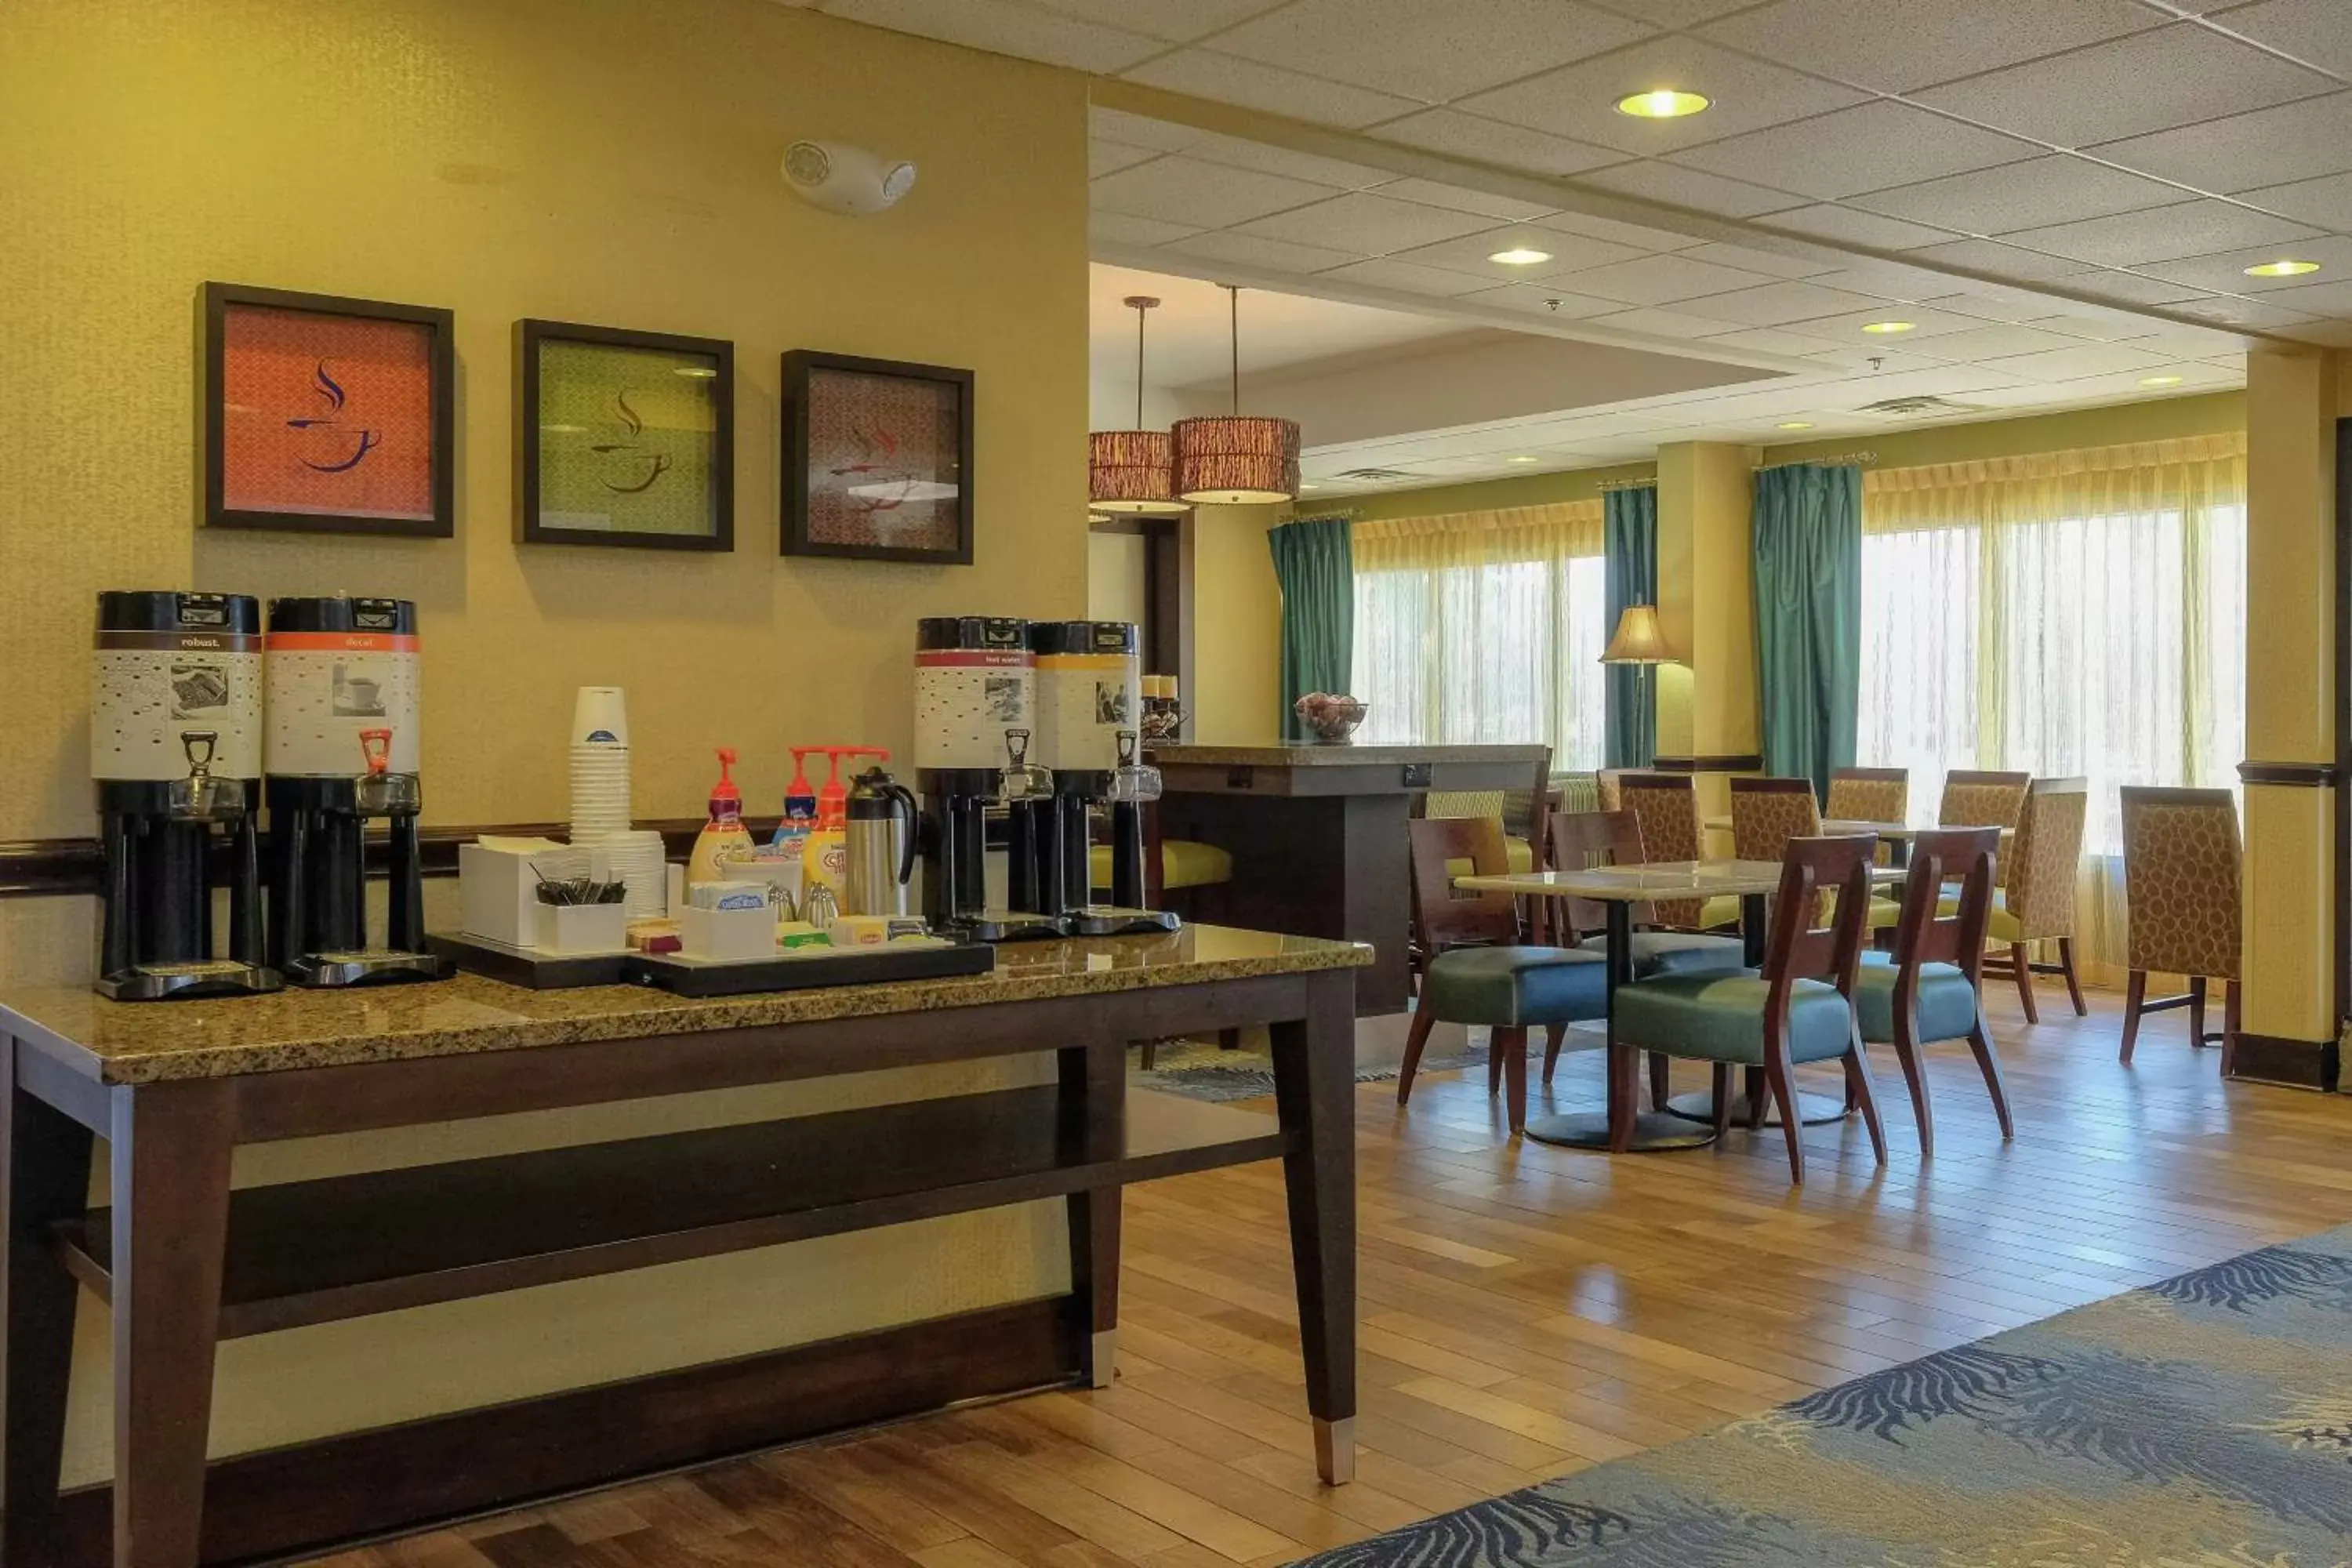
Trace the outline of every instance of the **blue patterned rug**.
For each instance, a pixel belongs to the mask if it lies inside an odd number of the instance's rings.
[[[1906,1568],[2322,1568],[2352,1563],[2352,1226],[2243,1256],[2029,1326],[1844,1384],[1714,1433],[1594,1468],[1306,1560],[1314,1568],[1701,1568],[1756,1564]]]

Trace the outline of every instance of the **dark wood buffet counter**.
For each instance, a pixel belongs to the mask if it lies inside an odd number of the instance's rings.
[[[1154,747],[1149,758],[1163,773],[1164,793],[1157,812],[1162,837],[1205,841],[1231,852],[1234,868],[1216,913],[1240,924],[1371,944],[1377,956],[1359,982],[1356,1005],[1364,1016],[1401,1012],[1410,994],[1406,948],[1410,918],[1408,820],[1413,796],[1431,791],[1535,789],[1549,763],[1548,747],[1502,745],[1407,746],[1333,744],[1242,746],[1180,745]]]
[[[5,1472],[0,1560],[68,1568],[110,1561],[120,1568],[179,1568],[299,1550],[997,1393],[1109,1375],[1118,1298],[1120,1187],[1160,1176],[1275,1157],[1286,1163],[1307,1394],[1321,1475],[1335,1484],[1351,1477],[1354,1395],[1353,980],[1368,953],[1346,943],[1199,926],[1169,935],[1007,946],[991,976],[703,1000],[625,988],[530,993],[468,975],[437,985],[135,1006],[60,988],[0,994],[9,1077]],[[217,1341],[1041,1198],[1066,1199],[1071,1296],[214,1461],[205,1452]],[[1057,1083],[231,1191],[234,1146],[928,1064],[1052,1052]],[[1271,1026],[1277,1089],[1275,1117],[1126,1089],[1129,1042],[1259,1024]],[[111,1303],[115,1483],[58,1494],[77,1289]],[[110,1146],[111,1206],[87,1207],[94,1135]]]

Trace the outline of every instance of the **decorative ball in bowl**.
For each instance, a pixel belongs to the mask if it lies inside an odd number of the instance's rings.
[[[1318,743],[1347,744],[1367,713],[1367,704],[1349,696],[1314,691],[1299,699],[1294,706],[1294,713]]]

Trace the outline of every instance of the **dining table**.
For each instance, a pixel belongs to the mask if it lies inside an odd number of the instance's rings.
[[[1526,898],[1572,898],[1601,903],[1604,911],[1607,993],[1612,1017],[1618,988],[1633,983],[1633,910],[1637,904],[1734,897],[1740,900],[1743,961],[1751,969],[1761,965],[1768,929],[1768,901],[1780,889],[1783,868],[1778,861],[1727,858],[1593,867],[1580,869],[1463,876],[1454,885],[1467,891],[1501,891]],[[1630,1150],[1652,1152],[1703,1147],[1714,1141],[1713,1092],[1703,1091],[1676,1098],[1655,1111],[1636,1110]],[[1526,1119],[1525,1136],[1542,1142],[1568,1147],[1607,1150],[1616,1095],[1640,1089],[1608,1073],[1611,1112],[1560,1112]],[[1848,1113],[1842,1097],[1801,1095],[1800,1116],[1807,1123],[1839,1120]],[[1869,868],[1874,885],[1898,881],[1904,870],[1893,865]],[[1745,1100],[1732,1107],[1733,1120],[1745,1120]]]

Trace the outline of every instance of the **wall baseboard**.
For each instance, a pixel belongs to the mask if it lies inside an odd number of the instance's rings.
[[[1759,773],[1763,770],[1764,761],[1760,754],[1734,754],[1728,755],[1656,756],[1650,766],[1655,772],[1687,773]]]
[[[2339,1083],[2340,1052],[2336,1040],[2309,1040],[2240,1032],[2236,1046],[2232,1078],[2335,1092]]]

